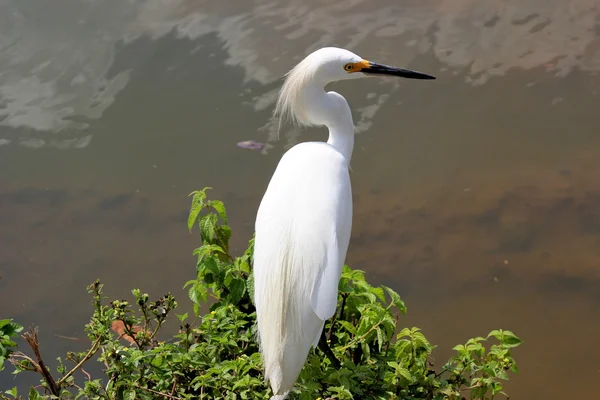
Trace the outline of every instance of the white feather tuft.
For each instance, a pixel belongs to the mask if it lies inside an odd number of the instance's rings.
[[[301,370],[310,348],[319,336],[323,323],[315,314],[312,308],[310,299],[317,272],[308,267],[318,263],[310,257],[301,256],[304,252],[290,239],[296,236],[293,232],[285,233],[281,232],[281,239],[276,246],[270,246],[261,240],[273,240],[262,235],[262,229],[258,229],[255,245],[255,281],[255,298],[257,309],[257,318],[260,348],[265,370],[265,376],[269,381],[275,394],[280,396],[291,389]]]
[[[276,105],[274,115],[280,117],[279,126],[281,126],[281,122],[289,122],[303,126],[313,126],[306,114],[301,98],[303,91],[312,80],[316,71],[316,66],[309,55],[286,74],[284,83],[280,91]]]

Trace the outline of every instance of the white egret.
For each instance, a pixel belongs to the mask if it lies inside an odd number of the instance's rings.
[[[329,131],[328,142],[308,142],[297,144],[283,155],[274,173],[258,210],[255,227],[254,264],[254,297],[257,315],[258,337],[266,376],[275,395],[272,399],[284,399],[292,388],[303,366],[311,347],[318,344],[325,322],[334,315],[337,304],[338,285],[350,238],[352,219],[352,198],[349,167],[354,144],[354,126],[350,108],[344,97],[334,91],[326,92],[323,87],[330,82],[374,75],[388,75],[416,79],[436,79],[430,75],[370,62],[347,50],[329,47],[320,49],[309,55],[287,74],[276,105],[275,114],[303,126],[326,126]]]

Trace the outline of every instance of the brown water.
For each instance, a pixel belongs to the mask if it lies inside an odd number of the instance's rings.
[[[0,0],[0,294],[0,316],[41,326],[41,343],[49,359],[81,343],[60,339],[56,335],[81,337],[91,309],[84,286],[98,277],[106,284],[107,294],[123,299],[136,286],[157,297],[170,290],[185,299],[181,285],[194,274],[192,251],[198,240],[185,227],[189,191],[206,186],[215,187],[211,195],[226,201],[234,231],[234,247],[241,252],[251,235],[256,207],[282,152],[299,141],[326,138],[324,129],[301,130],[286,128],[278,142],[269,118],[281,76],[307,53],[326,44],[346,47],[368,59],[429,72],[439,78],[433,82],[374,79],[331,85],[349,99],[359,131],[352,166],[355,213],[348,263],[366,271],[371,281],[388,283],[400,292],[410,309],[405,324],[419,326],[440,349],[435,357],[442,363],[453,345],[497,327],[512,329],[527,342],[515,352],[521,371],[508,386],[513,399],[597,398],[596,380],[600,378],[600,262],[600,5],[594,0],[512,0],[484,2],[470,0],[234,1],[148,0],[83,2],[76,0],[46,2]],[[236,142],[251,139],[270,143],[264,153],[236,148]],[[22,383],[4,373],[0,389]]]

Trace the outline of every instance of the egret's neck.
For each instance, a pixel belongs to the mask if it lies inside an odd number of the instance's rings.
[[[326,125],[329,131],[329,137],[327,143],[332,146],[342,154],[349,164],[351,159],[354,145],[354,131],[355,129],[350,108],[344,97],[335,92],[325,92],[324,85],[315,85],[307,86],[303,94],[302,100],[305,118],[313,124],[318,125]]]
[[[329,137],[327,143],[337,149],[344,157],[347,161],[348,165],[350,162],[354,145],[354,127],[352,123],[350,123],[349,126],[338,126],[336,125],[328,126],[329,132]]]

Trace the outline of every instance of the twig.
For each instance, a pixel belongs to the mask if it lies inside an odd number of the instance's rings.
[[[127,324],[123,318],[122,323],[123,321],[125,333],[133,339],[139,350],[140,349],[141,351],[142,347],[136,337],[138,332],[133,332],[133,325]]]
[[[39,367],[36,362],[31,359],[30,357],[19,351],[12,353],[9,359],[10,363],[24,370],[34,372],[38,372]],[[22,362],[18,361],[17,362],[17,358],[20,358],[28,361],[31,366],[28,366]]]
[[[69,340],[76,341],[83,340],[80,338],[74,337],[61,335],[57,334],[54,335],[54,336],[59,338]]]
[[[149,338],[149,340],[152,340],[158,332],[162,325],[164,321],[163,319],[162,321],[158,321],[156,326],[154,330],[151,334]],[[147,330],[146,332],[148,332]]]
[[[176,388],[177,380],[175,375],[173,385],[171,393],[171,396],[173,396],[175,392]]]
[[[84,373],[90,382],[92,379],[92,378],[90,374],[82,368],[81,369],[82,373]]]
[[[110,368],[106,359],[106,351],[104,346],[101,346],[101,350],[104,357],[102,358],[104,358],[103,362],[107,369],[109,369]]]
[[[27,342],[33,351],[37,359],[37,363],[34,362],[32,363],[34,367],[43,377],[47,384],[50,391],[53,395],[58,397],[60,394],[60,384],[58,384],[51,375],[42,358],[39,349],[38,331],[37,327],[31,327],[29,331],[23,334],[22,336]],[[31,363],[32,362],[31,358],[27,357]]]
[[[100,342],[102,338],[100,335],[93,344],[92,346],[84,358],[74,367],[65,375],[58,381],[58,385],[60,386],[88,360],[97,352],[100,346]]]
[[[161,396],[174,400],[184,400],[183,398],[172,395],[166,393],[160,392],[147,388],[137,385],[135,387],[152,393],[157,395]]]

